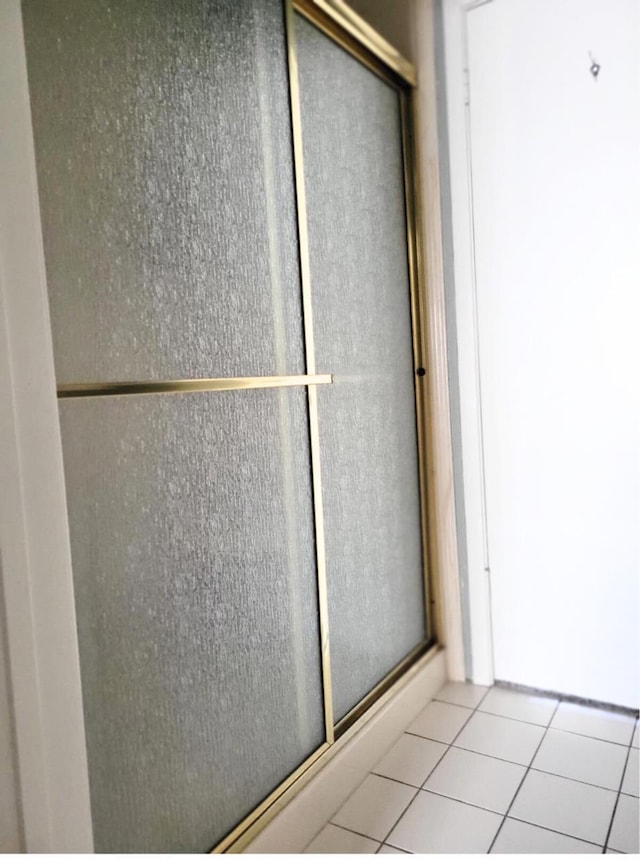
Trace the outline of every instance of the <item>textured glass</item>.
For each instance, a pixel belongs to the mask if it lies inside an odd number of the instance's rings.
[[[416,426],[399,96],[394,90],[298,15],[296,33],[302,102],[305,180],[307,198],[317,372],[334,373],[334,385],[318,391],[327,562],[333,691],[336,718],[340,718],[425,637]]]
[[[96,852],[200,852],[209,849],[323,742],[323,712],[305,390],[281,389],[70,400],[60,402]]]
[[[57,378],[59,383],[299,373],[304,371],[286,54],[282,0],[23,0],[23,14]]]

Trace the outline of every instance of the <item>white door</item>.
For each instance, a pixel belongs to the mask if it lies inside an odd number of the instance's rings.
[[[481,419],[483,432],[488,566],[490,571],[495,678],[625,706],[638,706],[639,493],[638,466],[640,394],[639,376],[640,212],[640,81],[638,56],[640,5],[634,0],[497,0],[467,11],[471,149]]]

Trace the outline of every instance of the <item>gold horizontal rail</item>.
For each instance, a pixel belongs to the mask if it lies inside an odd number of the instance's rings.
[[[356,733],[372,720],[395,695],[407,686],[420,670],[424,668],[442,649],[439,645],[434,644],[409,666],[405,666],[405,672],[398,678],[394,672],[395,681],[390,686],[380,693],[375,701],[371,701],[369,707],[356,722],[345,728],[342,734],[331,744],[326,743],[319,749],[257,808],[250,816],[243,821],[217,845],[213,848],[212,853],[231,853],[252,852],[250,845],[256,837],[301,789],[305,787],[314,776],[343,750]]]
[[[413,87],[417,86],[417,72],[415,66],[408,60],[343,0],[293,0],[294,9],[309,19],[326,31],[330,21],[336,28],[327,30],[340,45],[351,51],[350,39],[354,40],[359,50],[359,57],[363,62],[362,47],[382,63],[403,81]]]
[[[60,399],[71,398],[133,395],[221,391],[287,387],[331,384],[333,380],[332,374],[317,375],[238,377],[176,380],[168,381],[87,383],[60,385],[57,392]]]
[[[338,738],[346,731],[370,708],[372,704],[383,696],[406,672],[410,667],[416,663],[438,643],[431,637],[422,641],[373,688],[365,695],[363,699],[359,702],[338,721],[335,726],[335,734]]]
[[[264,800],[235,828],[209,851],[210,854],[228,852],[236,852],[228,849],[267,812],[281,796],[291,789],[304,775],[310,768],[317,761],[331,748],[330,744],[325,742],[315,751],[297,768]]]

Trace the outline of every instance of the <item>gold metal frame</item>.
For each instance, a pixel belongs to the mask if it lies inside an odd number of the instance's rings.
[[[302,14],[362,62],[386,78],[392,77],[412,87],[417,86],[417,74],[414,66],[346,3],[341,0],[291,0],[296,11]]]
[[[350,727],[358,722],[366,711],[386,692],[393,687],[406,671],[431,649],[432,644],[425,640],[418,645],[357,704],[341,719],[336,723],[335,732],[337,737],[342,736]]]
[[[58,399],[70,398],[174,393],[240,390],[330,384],[333,376],[326,374],[319,375],[240,377],[175,380],[167,381],[86,383],[59,385],[58,390]]]
[[[419,460],[426,631],[425,639],[411,652],[335,725],[333,713],[327,583],[321,479],[317,386],[332,383],[332,375],[316,373],[313,327],[311,283],[299,84],[293,14],[301,14],[398,92],[401,102],[402,137],[414,363],[416,370],[426,367],[426,345],[423,330],[425,303],[421,287],[423,270],[420,243],[417,162],[414,144],[413,93],[417,80],[415,68],[342,0],[285,0],[291,110],[306,367],[306,375],[220,378],[67,384],[58,386],[59,399],[94,397],[188,393],[307,386],[313,500],[314,508],[321,659],[326,740],[237,826],[213,848],[212,853],[241,852],[258,833],[281,809],[348,741],[401,688],[435,655],[439,648],[435,642],[430,581],[427,490],[426,436],[427,416],[426,376],[422,372],[416,379],[416,414]]]
[[[402,672],[392,685],[382,691],[352,725],[346,727],[340,736],[331,744],[324,744],[280,785],[236,827],[212,849],[211,853],[241,853],[271,821],[348,743],[363,727],[441,651],[440,646],[433,643],[425,653],[408,664],[409,657],[401,663]]]
[[[309,245],[304,168],[302,129],[298,69],[292,4],[287,0],[285,5],[293,152],[303,312],[303,318],[307,373],[315,373],[315,349],[312,306]],[[308,388],[308,399],[311,463],[316,545],[316,556],[321,652],[321,660],[326,742],[330,745],[334,740],[333,703],[330,658],[329,619],[323,507],[320,462],[320,441],[317,392],[312,388]]]
[[[401,114],[413,349],[415,369],[421,371],[415,381],[417,438],[418,442],[426,630],[425,639],[415,648],[350,711],[334,726],[332,703],[326,569],[319,447],[317,392],[313,385],[308,388],[313,487],[317,548],[317,564],[326,737],[327,741],[217,845],[211,852],[242,852],[265,826],[311,779],[440,649],[436,641],[437,620],[432,593],[429,530],[429,506],[427,502],[428,470],[426,458],[428,409],[427,384],[427,353],[424,326],[426,307],[423,290],[424,272],[420,234],[419,184],[417,155],[414,143],[414,89],[417,83],[416,69],[342,0],[285,0],[294,160],[307,369],[307,373],[315,374],[315,358],[312,319],[312,302],[298,68],[294,27],[294,13],[301,14],[376,74],[398,91],[401,101]]]
[[[427,460],[429,416],[428,409],[428,356],[424,325],[426,318],[423,263],[422,234],[418,156],[415,145],[414,90],[405,91],[401,100],[403,150],[409,271],[411,290],[411,310],[415,376],[418,454],[421,494],[422,556],[423,560],[425,612],[428,639],[435,641],[438,631],[432,576],[432,558],[436,557],[430,528],[428,464]]]

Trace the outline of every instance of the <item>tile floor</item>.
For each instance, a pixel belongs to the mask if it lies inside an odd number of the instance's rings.
[[[495,687],[489,689],[468,684],[450,684],[444,687],[308,846],[305,853],[639,853],[639,746],[637,718]]]

